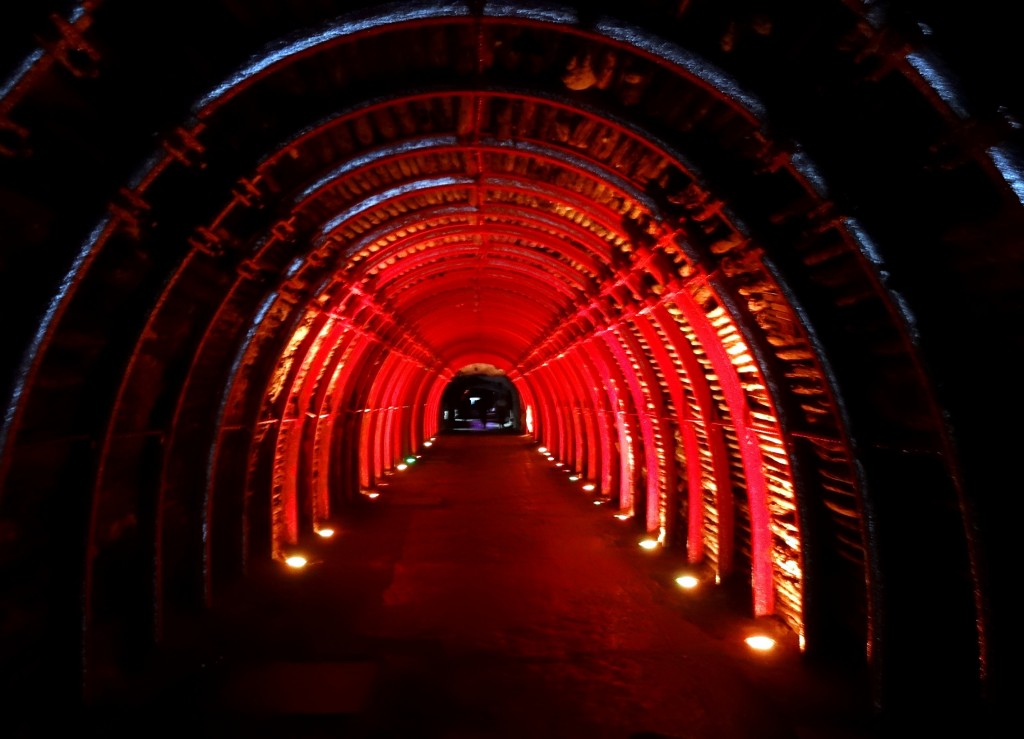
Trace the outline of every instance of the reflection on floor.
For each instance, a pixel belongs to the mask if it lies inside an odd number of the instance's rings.
[[[474,432],[489,431],[487,432],[500,431],[509,431],[514,430],[510,422],[501,423],[497,421],[489,420],[485,421],[475,418],[465,420],[456,418],[450,431],[462,432],[467,431]]]

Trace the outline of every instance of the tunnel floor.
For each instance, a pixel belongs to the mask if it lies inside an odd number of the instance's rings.
[[[365,501],[339,518],[335,538],[316,542],[312,565],[297,573],[268,564],[223,598],[179,648],[171,647],[152,698],[137,702],[142,713],[95,710],[96,729],[121,730],[143,718],[157,734],[203,736],[352,737],[360,739],[627,739],[840,738],[869,736],[863,699],[837,676],[810,668],[790,642],[771,654],[751,653],[741,640],[754,621],[729,612],[712,595],[681,592],[671,580],[678,554],[639,549],[640,532],[629,522],[620,521],[544,457],[526,435],[444,433],[411,469],[388,477],[379,498]]]

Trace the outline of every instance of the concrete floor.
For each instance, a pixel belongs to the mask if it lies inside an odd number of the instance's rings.
[[[202,667],[163,690],[160,704],[148,706],[151,732],[191,736],[353,737],[357,739],[851,739],[872,736],[864,698],[837,676],[816,672],[802,660],[790,636],[774,654],[751,653],[741,639],[759,624],[725,608],[717,594],[683,592],[673,582],[679,554],[638,548],[640,533],[633,523],[620,521],[538,452],[528,436],[497,433],[443,434],[410,470],[390,476],[378,497],[341,516],[336,537],[315,543],[314,564],[299,573],[275,566],[257,572],[234,594],[220,601],[203,639]],[[116,732],[139,720],[114,711],[93,728]]]

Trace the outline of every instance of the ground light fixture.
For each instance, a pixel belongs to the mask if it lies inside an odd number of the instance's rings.
[[[646,538],[640,541],[639,544],[640,547],[647,550],[652,550],[656,549],[659,545],[658,539]]]
[[[401,464],[396,465],[396,470],[401,471],[405,471],[408,467],[408,465],[404,463],[399,463]]]
[[[539,447],[537,451],[542,454],[546,454],[547,452],[548,451],[546,447]]]
[[[285,558],[284,562],[289,567],[293,569],[301,569],[307,566],[308,562],[307,558],[299,554],[292,554]]]
[[[594,491],[596,487],[595,485],[591,483],[587,483],[582,486],[582,490],[589,492]]]
[[[684,589],[694,589],[699,585],[700,581],[696,576],[689,574],[684,574],[675,578],[675,581],[678,586]]]
[[[333,537],[335,534],[335,529],[328,527],[320,528],[316,531],[318,536],[325,539]]]
[[[427,441],[423,443],[424,448],[425,447],[430,447],[434,444],[433,443],[432,441]]]
[[[414,464],[417,458],[414,456],[409,456],[405,458],[405,462],[408,464]]]
[[[771,650],[775,647],[776,643],[774,639],[765,635],[753,635],[748,637],[743,641],[752,649],[757,651],[766,652]]]

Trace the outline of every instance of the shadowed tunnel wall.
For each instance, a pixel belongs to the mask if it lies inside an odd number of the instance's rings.
[[[281,559],[440,432],[443,388],[467,366],[493,366],[517,388],[522,426],[585,484],[687,565],[738,595],[739,607],[797,633],[807,658],[865,674],[879,711],[915,711],[923,700],[989,711],[1005,701],[1014,574],[1007,530],[1018,517],[1015,453],[1020,400],[1003,386],[1004,350],[1020,344],[1021,234],[1020,87],[1004,19],[985,3],[952,11],[924,3],[796,2],[773,8],[745,2],[528,3],[134,3],[111,0],[6,10],[0,141],[8,395],[0,461],[5,662],[22,689],[45,681],[76,701],[143,667],[183,615],[203,611],[256,560]]]

